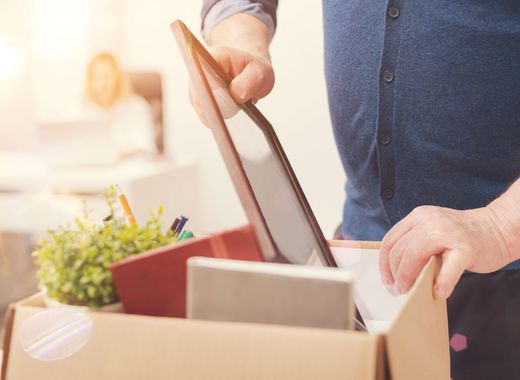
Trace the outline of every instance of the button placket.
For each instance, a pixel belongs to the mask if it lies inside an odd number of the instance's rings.
[[[391,142],[391,138],[389,134],[388,133],[383,131],[379,135],[379,142],[383,145],[387,145]]]
[[[397,138],[394,122],[394,115],[397,84],[397,69],[401,22],[397,22],[397,18],[402,17],[402,13],[404,0],[389,0],[384,10],[386,14],[383,48],[380,64],[379,81],[379,92],[378,113],[376,142],[378,155],[379,177],[379,193],[388,219],[391,223],[395,222],[393,215],[399,215],[398,197],[396,192],[395,167],[395,144],[391,143]]]
[[[384,199],[388,199],[392,198],[394,193],[392,188],[384,188],[381,194]]]
[[[389,69],[385,69],[387,70],[384,70],[382,77],[385,82],[387,83],[391,83],[394,79],[394,74]]]
[[[397,19],[399,17],[400,13],[400,11],[398,7],[394,5],[392,5],[388,7],[388,12],[387,12],[389,17],[393,19]]]

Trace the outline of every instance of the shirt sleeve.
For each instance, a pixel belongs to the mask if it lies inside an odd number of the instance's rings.
[[[201,13],[202,21],[201,29],[203,37],[207,40],[211,31],[214,26],[224,19],[232,15],[239,13],[245,13],[256,17],[266,24],[273,34],[276,28],[276,13],[278,4],[278,0],[204,0]]]

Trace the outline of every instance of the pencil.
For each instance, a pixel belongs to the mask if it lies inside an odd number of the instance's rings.
[[[116,185],[117,192],[117,196],[122,207],[127,220],[130,225],[136,225],[136,221],[132,211],[129,205],[128,201],[126,197],[118,185]]]

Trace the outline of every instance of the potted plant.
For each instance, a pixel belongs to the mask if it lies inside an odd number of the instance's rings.
[[[47,235],[38,245],[33,254],[39,267],[38,274],[39,281],[49,306],[60,304],[73,305],[98,309],[102,308],[106,309],[107,305],[116,305],[119,301],[109,268],[111,264],[127,257],[175,242],[176,240],[171,229],[163,234],[161,227],[162,206],[152,212],[144,226],[128,225],[116,206],[116,189],[111,187],[106,190],[104,195],[110,214],[102,223],[93,222],[85,204],[83,215],[75,220],[73,224],[48,231]]]

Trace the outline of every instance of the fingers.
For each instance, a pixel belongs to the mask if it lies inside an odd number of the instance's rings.
[[[395,289],[398,294],[403,294],[409,291],[413,286],[417,278],[432,256],[442,254],[443,262],[440,272],[436,280],[435,289],[436,296],[444,300],[449,297],[464,271],[470,264],[471,260],[471,256],[462,251],[448,248],[453,245],[443,239],[441,235],[432,233],[428,231],[426,226],[416,226],[402,237],[394,246],[392,250],[388,256],[389,264],[395,285]]]
[[[443,236],[442,227],[443,223],[440,208],[429,206],[422,206],[415,209],[405,218],[394,226],[384,238],[379,262],[382,281],[387,285],[394,284],[396,292],[400,294],[408,292],[431,256],[442,253],[448,245]]]
[[[242,104],[250,100],[256,103],[261,98],[265,97],[272,89],[274,85],[274,73],[270,64],[267,60],[255,56],[239,50],[218,46],[214,46],[209,49],[211,54],[224,70],[233,78],[229,87],[230,96],[217,91],[218,88],[212,88],[215,96],[220,95],[217,101],[226,118],[232,117],[239,109],[235,103]],[[189,94],[191,103],[195,109],[201,121],[206,125],[208,124],[196,92],[193,88],[193,84],[190,82],[190,90]]]
[[[240,50],[232,49],[222,46],[213,46],[208,49],[212,56],[223,69],[225,71],[233,78],[237,76],[249,62],[251,59],[250,55]]]
[[[252,61],[245,66],[242,72],[232,80],[230,87],[230,91],[234,99],[240,104],[253,99],[259,99],[264,97],[272,90],[274,83],[274,73],[266,65],[261,63],[258,61]]]
[[[391,270],[388,251],[383,251],[383,249],[380,250],[379,261],[379,268],[381,279],[384,284],[388,286],[394,284],[394,280],[392,275]]]
[[[441,269],[437,277],[434,288],[435,292],[435,296],[441,299],[447,299],[452,293],[464,271],[469,265],[471,260],[470,255],[458,250],[451,250],[444,253],[442,257],[443,261]]]
[[[442,238],[434,240],[425,228],[418,226],[413,229],[402,238],[394,247],[390,254],[392,272],[395,279],[395,289],[397,293],[404,294],[410,290],[424,267],[428,262],[431,256],[442,253],[444,249]]]
[[[443,263],[435,284],[435,296],[444,299],[448,298],[465,270],[472,264],[474,252],[478,249],[474,242],[482,237],[480,232],[473,236],[475,225],[463,212],[431,206],[423,206],[417,208],[408,216],[396,225],[384,238],[379,261],[382,281],[386,284],[394,283],[396,292],[402,294],[409,291],[424,267],[433,255],[442,255]]]
[[[207,127],[208,125],[207,120],[199,101],[195,93],[193,88],[193,84],[190,80],[189,91],[189,99],[199,118]]]
[[[272,89],[274,85],[274,73],[270,64],[265,60],[238,50],[217,46],[210,49],[212,55],[222,67],[233,79],[230,85],[230,92],[236,102],[240,104],[253,99],[257,100],[266,96]]]
[[[382,282],[386,285],[390,285],[394,284],[395,280],[392,273],[392,269],[390,263],[390,253],[397,242],[419,222],[417,215],[417,212],[413,212],[396,224],[394,226],[385,236],[382,242],[379,258],[379,268]]]

